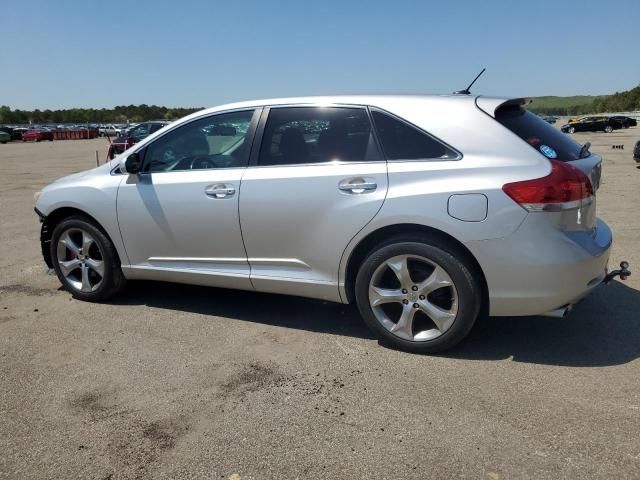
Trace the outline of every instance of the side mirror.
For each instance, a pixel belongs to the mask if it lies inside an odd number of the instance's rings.
[[[129,173],[133,174],[137,174],[141,169],[142,163],[140,154],[137,152],[131,154],[126,158],[125,165],[125,170]]]

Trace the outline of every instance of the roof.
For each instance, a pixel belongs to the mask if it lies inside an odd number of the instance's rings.
[[[244,108],[278,105],[286,105],[295,104],[302,105],[306,104],[323,105],[359,105],[378,106],[382,108],[398,103],[423,102],[434,102],[439,103],[452,101],[459,102],[475,103],[477,98],[479,103],[483,102],[481,108],[492,115],[498,106],[506,102],[529,103],[522,99],[514,99],[507,97],[488,97],[473,95],[449,94],[445,95],[346,95],[324,96],[310,96],[275,98],[259,99],[225,104],[209,108],[196,112],[188,117],[197,117],[208,114],[228,110],[234,110]]]
[[[195,113],[189,116],[200,116],[204,114],[213,113],[226,110],[233,110],[243,108],[294,104],[359,105],[380,106],[389,104],[398,101],[402,102],[413,101],[427,101],[432,100],[436,101],[449,100],[468,102],[475,100],[475,96],[471,95],[451,95],[346,95],[324,96],[309,96],[274,98],[260,99],[237,102],[225,104],[205,109]]]

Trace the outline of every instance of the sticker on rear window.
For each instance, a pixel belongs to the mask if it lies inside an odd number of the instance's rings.
[[[542,145],[539,147],[541,152],[548,158],[553,159],[557,158],[557,154],[555,150],[552,148],[546,145]]]

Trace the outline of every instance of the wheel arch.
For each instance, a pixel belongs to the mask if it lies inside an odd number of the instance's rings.
[[[468,248],[461,242],[449,234],[435,228],[419,224],[403,223],[384,226],[368,234],[357,243],[350,253],[345,270],[344,285],[347,303],[353,303],[355,296],[354,290],[356,276],[360,266],[371,251],[398,237],[415,238],[444,248],[448,250],[452,250],[466,260],[480,280],[483,299],[482,302],[481,313],[489,313],[489,298],[487,282],[483,271],[478,261]]]
[[[74,216],[79,216],[84,217],[96,226],[109,240],[113,245],[117,246],[110,235],[97,219],[85,211],[74,207],[60,207],[54,210],[45,217],[43,217],[40,237],[42,252],[45,262],[49,268],[53,268],[53,263],[51,258],[50,247],[53,231],[58,224],[65,219]],[[118,260],[121,261],[120,255],[116,247],[116,252],[118,255]]]

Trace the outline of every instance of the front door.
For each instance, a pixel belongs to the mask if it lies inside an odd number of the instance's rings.
[[[255,151],[251,162],[242,179],[240,202],[240,219],[254,287],[262,291],[284,292],[339,301],[338,273],[341,256],[350,240],[372,219],[382,206],[387,190],[387,166],[376,145],[367,109],[362,107],[273,107],[264,113],[259,130],[263,132],[260,148]]]
[[[251,110],[210,115],[177,127],[156,139],[139,151],[142,156],[142,171],[138,174],[130,174],[120,185],[117,200],[118,221],[130,265],[124,267],[129,278],[153,278],[239,288],[251,288],[248,265],[241,235],[238,216],[238,204],[240,181],[246,167],[259,112]]]

